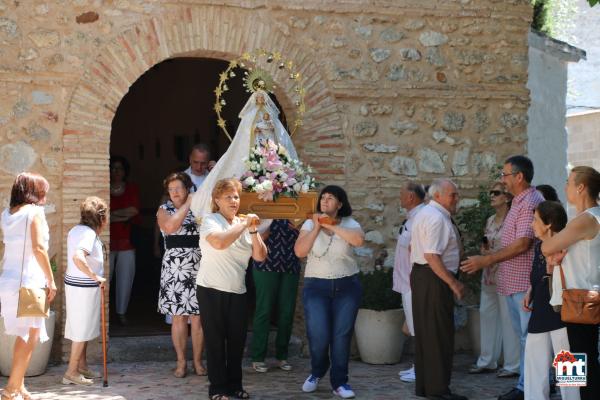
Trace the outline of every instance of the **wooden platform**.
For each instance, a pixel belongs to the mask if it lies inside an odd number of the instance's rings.
[[[281,196],[276,201],[265,201],[258,198],[258,194],[253,192],[241,192],[239,214],[245,214],[252,213],[257,215],[263,219],[279,219],[304,220],[311,217],[312,214],[316,212],[318,197],[318,192],[314,192],[302,193],[296,198]]]

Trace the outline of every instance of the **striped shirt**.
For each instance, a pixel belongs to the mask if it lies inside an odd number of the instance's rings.
[[[518,239],[523,238],[529,238],[533,240],[535,236],[531,225],[533,220],[534,210],[544,199],[540,193],[534,187],[530,187],[518,195],[513,199],[511,207],[503,223],[501,243],[503,248],[508,246]],[[529,276],[531,271],[534,254],[534,249],[531,245],[528,250],[508,260],[501,262],[497,274],[497,293],[504,296],[527,291],[530,284]]]

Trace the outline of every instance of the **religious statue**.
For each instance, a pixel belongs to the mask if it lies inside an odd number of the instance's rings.
[[[228,149],[208,175],[200,189],[193,196],[191,207],[193,213],[198,219],[210,212],[212,190],[218,180],[231,177],[240,178],[246,169],[244,161],[256,145],[263,145],[270,140],[284,147],[292,159],[298,160],[298,156],[289,134],[279,119],[279,110],[266,91],[257,88],[250,97],[239,114],[241,120],[234,137]]]

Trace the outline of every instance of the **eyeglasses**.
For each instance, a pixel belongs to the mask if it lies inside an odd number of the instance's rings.
[[[500,177],[502,177],[502,178],[507,176],[514,175],[518,174],[520,171],[516,171],[518,172],[512,172],[508,173],[502,172],[500,173]]]
[[[505,192],[498,190],[491,190],[489,193],[490,196],[497,196],[504,195],[505,193]]]

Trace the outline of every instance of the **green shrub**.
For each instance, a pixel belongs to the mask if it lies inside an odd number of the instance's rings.
[[[402,302],[400,294],[392,290],[393,280],[393,268],[383,268],[379,267],[374,270],[369,272],[360,272],[359,277],[363,290],[363,295],[361,308],[369,309],[377,311],[381,311],[393,309],[397,309],[402,307]]]

